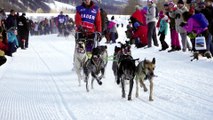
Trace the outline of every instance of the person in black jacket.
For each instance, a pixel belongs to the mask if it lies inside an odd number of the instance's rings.
[[[17,17],[15,15],[15,11],[12,9],[10,12],[10,13],[7,18],[6,21],[6,29],[8,30],[14,27],[15,29],[17,26]]]
[[[26,14],[24,12],[17,20],[17,26],[18,38],[21,49],[25,49],[26,47],[26,42],[28,34],[29,29],[28,31],[27,19],[25,17]]]

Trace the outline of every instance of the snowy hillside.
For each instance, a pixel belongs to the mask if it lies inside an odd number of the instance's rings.
[[[69,10],[67,11],[71,10],[75,10],[75,6],[71,5],[56,1],[53,1],[53,3],[45,3],[52,9],[50,10],[54,10],[58,12],[65,10]]]
[[[68,38],[60,37],[56,35],[36,36],[31,36],[29,48],[25,50],[18,49],[17,53],[13,53],[13,57],[8,57],[7,63],[0,67],[0,116],[1,120],[211,120],[213,116],[213,60],[209,60],[202,58],[198,61],[190,62],[190,52],[184,53],[180,51],[168,53],[167,51],[159,52],[160,47],[155,47],[147,49],[138,49],[132,46],[132,54],[134,58],[141,58],[139,60],[156,58],[156,67],[155,74],[158,76],[154,78],[154,101],[150,102],[148,99],[148,92],[144,93],[140,88],[140,98],[135,98],[135,84],[133,89],[132,102],[121,98],[121,88],[115,83],[113,73],[111,69],[113,61],[109,61],[106,70],[106,76],[102,81],[104,85],[100,86],[94,81],[94,89],[87,93],[84,82],[79,88],[76,73],[72,71],[73,65],[74,37],[70,35]],[[119,34],[119,41],[123,42],[127,39],[124,34],[125,28],[118,28]],[[108,53],[111,57],[116,44],[107,44],[108,48]],[[125,22],[126,18],[120,17],[119,21]],[[170,39],[168,35],[166,39],[169,44]],[[101,40],[101,44],[105,44],[105,40]],[[149,87],[149,82],[147,81],[144,83]]]

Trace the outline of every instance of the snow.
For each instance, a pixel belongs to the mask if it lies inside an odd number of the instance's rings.
[[[54,0],[53,3],[45,3],[53,10],[57,10],[55,11],[59,12],[66,9],[67,10],[75,10],[75,6],[67,4],[60,2]]]
[[[141,58],[139,60],[156,58],[156,67],[155,74],[158,76],[154,78],[154,101],[150,102],[148,99],[148,92],[144,93],[140,88],[139,98],[135,98],[135,85],[132,94],[132,101],[121,98],[121,88],[115,82],[112,70],[112,61],[109,61],[106,70],[106,77],[102,81],[104,85],[100,86],[94,81],[94,89],[87,93],[84,82],[79,88],[77,76],[72,70],[73,66],[74,36],[69,36],[68,38],[58,37],[55,33],[54,35],[38,36],[30,36],[30,44],[28,50],[23,50],[19,49],[12,57],[7,57],[8,61],[4,65],[0,67],[0,116],[1,120],[158,120],[210,120],[213,116],[213,60],[204,58],[191,62],[191,53],[178,51],[169,53],[165,51],[159,52],[160,47],[154,47],[147,49],[138,49],[132,46],[132,54],[134,58]],[[124,32],[126,28],[119,27],[119,41],[125,42],[126,38]],[[109,57],[113,54],[114,46],[119,44],[107,44]],[[127,20],[126,18],[120,17],[118,21]],[[167,35],[166,41],[170,43],[169,35]],[[149,89],[149,82],[145,80],[145,83]],[[104,38],[100,44],[105,44]]]

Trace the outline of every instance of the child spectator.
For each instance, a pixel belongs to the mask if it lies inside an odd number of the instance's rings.
[[[160,51],[166,50],[168,47],[168,45],[165,41],[165,35],[167,34],[168,28],[168,24],[169,20],[167,15],[165,15],[163,11],[160,11],[159,16],[159,20],[160,20],[159,24],[160,28],[158,34],[159,36],[160,34],[160,38],[159,38],[161,43],[162,49]]]

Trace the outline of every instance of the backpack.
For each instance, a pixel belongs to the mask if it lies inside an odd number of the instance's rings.
[[[201,13],[197,13],[199,14],[195,14],[191,17],[194,19],[200,24],[201,28],[205,28],[208,27],[209,23],[205,16]]]
[[[159,14],[159,10],[158,10],[157,6],[155,7],[156,11],[155,17],[158,18]]]

